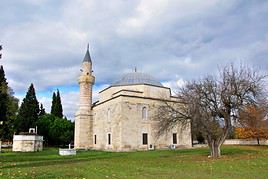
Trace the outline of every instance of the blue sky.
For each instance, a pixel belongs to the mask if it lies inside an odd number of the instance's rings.
[[[165,85],[174,89],[177,85],[181,85],[186,80],[197,79],[204,75],[215,73],[219,67],[227,63],[233,63],[237,64],[244,63],[256,66],[266,73],[268,69],[268,1],[260,0],[251,1],[247,0],[234,0],[230,1],[214,0],[201,1],[195,0],[116,0],[109,1],[103,0],[75,0],[71,1],[63,0],[1,0],[0,22],[0,42],[3,46],[3,58],[0,63],[4,65],[9,84],[14,90],[18,98],[23,98],[31,81],[35,85],[39,101],[43,103],[47,111],[50,111],[52,92],[57,89],[61,90],[64,110],[64,114],[72,119],[77,108],[79,88],[77,82],[80,66],[86,50],[86,44],[90,42],[90,51],[93,62],[93,68],[96,81],[94,88],[94,100],[98,99],[98,91],[106,87],[125,73],[133,71],[135,66],[141,71],[152,75]]]

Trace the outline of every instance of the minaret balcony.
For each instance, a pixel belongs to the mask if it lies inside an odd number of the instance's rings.
[[[95,78],[96,77],[87,75],[83,75],[79,77],[78,81],[79,85],[81,83],[87,83],[94,84],[95,82]]]

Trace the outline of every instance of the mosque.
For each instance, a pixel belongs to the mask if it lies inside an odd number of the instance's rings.
[[[82,65],[81,73],[78,80],[80,87],[80,104],[75,116],[75,149],[90,149],[99,150],[120,151],[147,150],[182,147],[191,147],[191,129],[190,125],[186,128],[179,125],[172,130],[159,137],[156,134],[158,123],[153,117],[157,108],[163,101],[176,102],[176,98],[172,96],[170,88],[165,87],[153,77],[145,73],[135,72],[126,74],[106,88],[99,92],[99,100],[92,105],[92,87],[95,82],[95,78],[92,73],[92,62],[88,47]]]

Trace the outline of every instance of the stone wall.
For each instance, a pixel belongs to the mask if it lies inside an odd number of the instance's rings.
[[[160,137],[156,137],[157,126],[157,122],[153,118],[156,107],[161,103],[159,100],[131,97],[121,96],[106,102],[93,108],[94,115],[93,122],[93,140],[95,139],[94,135],[96,135],[97,140],[93,148],[96,149],[118,151],[141,150],[148,150],[148,145],[153,144],[156,149],[167,148],[173,144],[172,137],[172,133],[177,133],[177,142],[176,146],[181,147],[191,147],[191,133],[190,124],[183,128],[180,124],[168,133]],[[148,133],[148,144],[143,146],[142,142],[142,133]],[[142,119],[142,108],[144,107],[148,108],[147,119]],[[111,135],[111,145],[108,145],[108,136],[109,132]],[[108,111],[111,113],[108,116]]]
[[[127,86],[117,86],[108,88],[104,90],[99,93],[99,102],[102,102],[117,96],[121,94],[128,95],[144,97],[155,98],[164,98],[169,99],[171,93],[169,88],[163,87],[159,87],[148,85],[129,85]]]
[[[43,136],[33,135],[14,135],[13,138],[13,146],[12,151],[19,152],[29,152],[42,151],[43,149]]]
[[[258,145],[257,140],[255,139],[228,139],[226,140],[225,140],[224,144],[227,145]],[[260,145],[268,145],[268,140],[260,140],[259,143],[260,141]]]

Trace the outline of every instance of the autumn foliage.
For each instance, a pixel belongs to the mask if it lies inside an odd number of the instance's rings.
[[[257,105],[247,107],[246,110],[240,113],[240,124],[243,126],[235,129],[235,131],[237,138],[244,139],[253,138],[257,139],[258,145],[259,143],[259,139],[268,139],[268,123],[267,116],[268,110],[267,105],[262,104],[262,105],[257,106]]]

